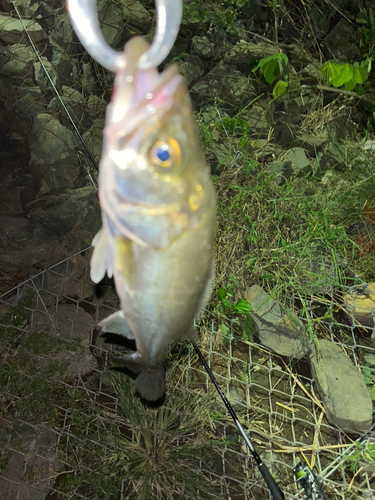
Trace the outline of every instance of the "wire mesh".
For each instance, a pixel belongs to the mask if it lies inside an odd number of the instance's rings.
[[[113,422],[123,419],[119,408],[117,395],[102,378],[103,373],[108,373],[108,354],[118,346],[103,343],[95,326],[102,319],[117,309],[118,303],[115,291],[108,285],[100,300],[95,297],[89,275],[90,247],[34,276],[0,297],[0,318],[1,380],[3,387],[1,398],[0,462],[1,466],[0,487],[4,499],[125,498],[127,476],[111,495],[101,485],[103,470],[98,470],[97,463],[111,453],[110,435]],[[326,494],[335,499],[374,498],[374,466],[358,454],[358,443],[371,443],[371,435],[356,436],[357,441],[327,422],[306,363],[287,364],[284,359],[269,353],[261,345],[238,338],[235,333],[236,325],[232,322],[232,339],[224,338],[212,321],[210,328],[201,328],[201,349],[220,385],[237,412],[240,421],[274,476],[280,483],[287,499],[303,499],[304,493],[293,480],[293,467],[300,461],[302,451],[318,477],[322,478]],[[219,415],[214,433],[206,432],[207,442],[222,438],[219,457],[208,466],[203,460],[199,467],[220,484],[221,498],[242,499],[269,498],[261,477],[224,408],[218,401],[212,411]],[[180,374],[175,383],[169,379],[167,389],[170,394],[180,385],[199,395],[202,389],[214,396],[214,388],[193,350],[187,347],[183,354],[173,353],[171,359],[180,363]],[[374,348],[359,341],[354,316],[341,323],[333,313],[332,319],[320,321],[333,340],[349,351],[354,362],[360,367],[364,354],[372,354]],[[337,308],[335,299],[325,299],[321,302],[335,313]],[[82,486],[82,477],[96,486],[96,490]],[[318,298],[311,298],[311,311],[315,311]],[[351,466],[357,460],[356,472],[351,472]]]

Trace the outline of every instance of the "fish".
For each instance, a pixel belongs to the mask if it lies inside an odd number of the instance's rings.
[[[91,263],[91,278],[94,283],[100,282],[106,274],[113,277],[121,308],[99,323],[102,333],[115,333],[135,341],[137,351],[132,354],[119,357],[113,360],[136,374],[135,386],[140,396],[149,401],[156,401],[165,394],[165,377],[164,362],[171,345],[184,339],[197,340],[197,334],[194,322],[204,307],[210,294],[214,273],[214,248],[216,208],[216,196],[209,169],[200,145],[198,129],[193,117],[192,106],[187,89],[176,65],[171,65],[161,73],[155,68],[143,70],[138,67],[139,59],[150,47],[142,37],[133,37],[127,43],[124,50],[125,65],[116,69],[113,95],[106,111],[102,154],[99,169],[98,190],[103,224],[92,243],[94,247]]]

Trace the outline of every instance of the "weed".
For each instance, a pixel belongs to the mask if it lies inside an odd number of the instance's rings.
[[[368,78],[371,68],[371,59],[369,58],[360,63],[356,62],[352,64],[346,63],[345,64],[329,63],[324,64],[321,70],[326,80],[326,83],[337,88],[343,86],[349,91],[353,90],[357,86],[362,85]]]
[[[230,28],[235,31],[235,26],[236,14],[239,7],[237,0],[230,0],[227,2],[208,2],[204,0],[189,0],[184,3],[183,16],[182,23],[199,22],[203,23],[208,22],[213,23],[214,25],[225,29]]]
[[[267,83],[272,84],[276,79],[285,81],[288,77],[287,70],[288,62],[289,62],[288,58],[284,53],[280,52],[272,55],[268,57],[261,59],[258,64],[253,70],[255,73],[258,69],[265,79]]]
[[[369,444],[365,445],[365,444],[356,443],[356,448],[351,455],[345,457],[345,461],[346,461],[351,472],[353,473],[357,472],[359,468],[364,464],[362,463],[369,464],[373,464],[375,461],[375,444]]]
[[[65,440],[66,451],[72,461],[86,464],[88,470],[83,474],[61,476],[59,490],[67,493],[88,491],[93,495],[99,495],[103,500],[112,498],[123,486],[125,498],[139,500],[152,498],[166,500],[177,498],[197,498],[197,491],[206,498],[218,497],[218,490],[215,480],[202,470],[201,464],[205,462],[206,470],[215,459],[215,452],[223,446],[223,442],[214,440],[206,441],[201,436],[203,429],[214,429],[214,421],[218,419],[214,407],[214,401],[210,396],[192,392],[187,388],[180,385],[171,391],[162,407],[157,409],[145,407],[135,395],[132,380],[116,372],[108,372],[101,376],[101,383],[107,394],[113,393],[118,399],[115,407],[108,402],[99,406],[76,390],[71,393],[69,429],[79,440]],[[177,376],[173,367],[168,372],[168,378]],[[77,464],[72,468],[77,471]],[[108,420],[109,413],[113,417]]]
[[[217,295],[221,303],[221,313],[231,318],[236,318],[242,331],[242,336],[248,341],[252,340],[252,338],[256,331],[255,322],[250,313],[252,310],[250,303],[246,300],[241,298],[234,302],[228,299],[234,297],[234,289],[233,285],[229,284],[225,287],[220,287],[217,291]],[[231,339],[231,335],[229,333],[229,329],[222,321],[220,327],[224,340],[229,343]]]

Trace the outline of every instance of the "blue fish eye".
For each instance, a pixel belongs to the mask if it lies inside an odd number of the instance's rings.
[[[182,154],[180,146],[178,142],[172,137],[166,137],[168,138],[163,138],[153,144],[153,145],[150,149],[150,159],[153,165],[158,168],[160,172],[175,172],[180,168],[182,160]]]
[[[166,145],[164,145],[157,148],[156,154],[158,158],[161,162],[165,162],[169,160],[170,158],[170,154],[168,150],[168,146]]]

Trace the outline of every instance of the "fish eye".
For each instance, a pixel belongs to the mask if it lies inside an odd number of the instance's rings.
[[[167,137],[169,138],[159,140],[153,144],[150,150],[150,157],[151,161],[154,166],[158,167],[159,172],[164,173],[169,173],[177,171],[180,167],[182,162],[182,154],[181,149],[177,141],[171,137]]]

